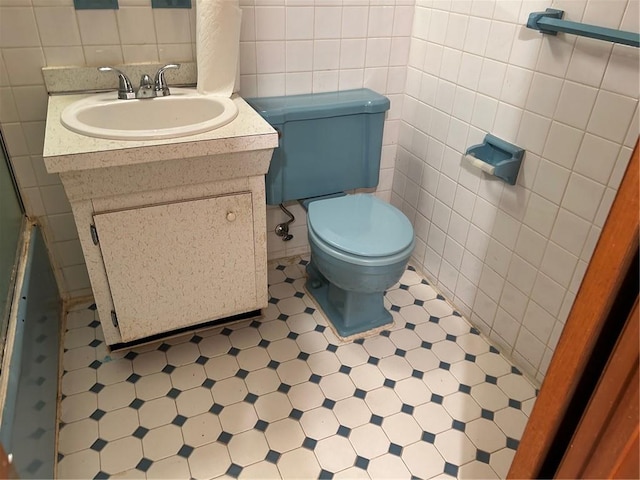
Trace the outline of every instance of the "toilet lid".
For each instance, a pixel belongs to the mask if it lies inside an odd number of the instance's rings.
[[[328,244],[345,252],[361,256],[376,257],[392,255],[408,247],[413,240],[413,229],[411,224],[404,214],[396,208],[372,195],[366,194],[357,194],[310,202],[308,212],[308,223],[318,237]]]

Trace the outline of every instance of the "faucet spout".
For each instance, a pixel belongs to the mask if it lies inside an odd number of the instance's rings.
[[[154,84],[154,88],[156,96],[166,96],[170,95],[170,91],[165,79],[165,71],[169,69],[179,69],[181,64],[167,64],[159,69],[155,75]]]
[[[125,73],[113,67],[104,66],[97,69],[101,72],[109,72],[111,71],[116,72],[119,78],[118,97],[120,99],[132,99],[136,96],[131,82]]]

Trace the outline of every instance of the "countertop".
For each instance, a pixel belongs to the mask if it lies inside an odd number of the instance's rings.
[[[232,122],[219,128],[203,133],[178,138],[138,141],[110,140],[90,137],[75,133],[69,130],[60,123],[60,114],[68,105],[92,94],[49,96],[44,148],[44,162],[49,173],[56,173],[146,163],[179,158],[191,158],[255,150],[269,149],[278,147],[278,138],[275,130],[238,95],[232,97],[238,108],[238,115]],[[151,101],[162,101],[161,97]]]

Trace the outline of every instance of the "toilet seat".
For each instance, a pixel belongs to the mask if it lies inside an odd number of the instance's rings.
[[[386,265],[394,262],[410,253],[414,245],[413,226],[400,210],[370,194],[357,194],[314,201],[309,204],[308,217],[309,237],[322,249],[333,256],[342,257],[345,261],[362,265]]]

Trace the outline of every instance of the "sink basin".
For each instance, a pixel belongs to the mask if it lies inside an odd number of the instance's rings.
[[[150,99],[118,100],[115,92],[96,94],[73,103],[63,110],[60,121],[67,129],[83,135],[105,139],[126,140],[147,140],[173,138],[201,133],[218,128],[231,122],[239,113],[236,105],[230,98],[198,94],[195,89],[173,87],[170,96]]]

